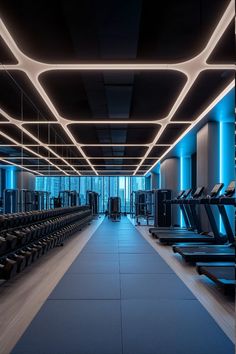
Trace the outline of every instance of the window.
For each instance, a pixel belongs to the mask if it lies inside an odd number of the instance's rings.
[[[51,192],[51,197],[56,197],[59,195],[59,191],[66,190],[75,190],[79,193],[80,197],[80,204],[86,204],[86,191],[91,190],[96,192],[100,194],[99,201],[99,206],[100,212],[104,212],[107,208],[108,198],[111,196],[119,196],[121,199],[121,208],[122,212],[130,213],[130,195],[132,191],[141,190],[145,190],[145,177],[125,177],[121,176],[111,177],[103,177],[99,176],[95,177],[72,177],[63,176],[59,177],[36,177],[36,190],[43,190]]]

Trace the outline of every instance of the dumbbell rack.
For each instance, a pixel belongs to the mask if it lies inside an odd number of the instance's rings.
[[[70,236],[92,220],[92,211],[86,206],[76,206],[78,207],[60,208],[43,211],[28,212],[24,213],[7,214],[0,216],[0,284],[14,277],[16,274],[21,272],[32,263],[53,248],[60,245]]]

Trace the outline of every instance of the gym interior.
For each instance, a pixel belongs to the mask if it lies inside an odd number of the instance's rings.
[[[234,0],[185,0],[177,1],[111,0],[23,1],[1,0],[0,7],[0,354],[234,354],[235,339],[235,103]]]

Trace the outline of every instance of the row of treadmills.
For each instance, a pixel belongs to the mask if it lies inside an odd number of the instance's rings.
[[[227,206],[235,206],[235,181],[232,181],[225,190],[224,193],[220,194],[224,186],[223,183],[217,183],[211,191],[209,195],[204,196],[204,187],[200,187],[194,192],[190,189],[180,192],[176,198],[171,200],[167,200],[166,202],[180,207],[186,227],[182,228],[173,226],[169,228],[157,227],[150,228],[149,231],[153,237],[157,238],[161,244],[172,245],[174,252],[179,254],[188,262],[196,264],[198,273],[206,276],[222,287],[228,292],[234,290],[235,286],[235,229],[231,224],[226,210]],[[204,207],[211,229],[209,233],[202,230],[197,208]],[[221,222],[225,233],[220,232],[216,218],[218,214],[213,211],[216,207],[221,217]]]

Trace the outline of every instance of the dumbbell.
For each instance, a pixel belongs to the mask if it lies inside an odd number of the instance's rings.
[[[61,239],[61,235],[58,231],[54,234],[55,242],[54,247],[55,247],[59,245],[60,245],[62,240]]]
[[[50,241],[50,247],[51,249],[54,248],[55,240],[52,234],[51,235],[47,237]]]
[[[8,256],[10,257],[8,258],[12,259],[17,262],[17,273],[21,272],[25,267],[26,265],[26,257],[20,254],[14,253]]]
[[[48,249],[48,243],[43,239],[41,239],[37,242],[42,246],[43,252],[44,255],[47,251]]]
[[[0,255],[2,255],[6,252],[7,248],[7,242],[5,238],[1,236],[0,237]]]
[[[32,239],[35,239],[39,237],[40,230],[40,226],[38,225],[30,225],[29,228],[31,231],[32,235]]]
[[[57,242],[56,237],[53,236],[55,235],[51,235],[51,236],[48,237],[51,239],[51,248],[54,248],[56,244],[56,240]]]
[[[26,215],[26,222],[27,224],[32,223],[35,219],[34,220],[34,216],[33,212],[27,212],[25,213]]]
[[[43,246],[43,250],[45,254],[50,248],[50,242],[51,244],[50,239],[49,241],[47,237],[45,237],[39,240],[41,241],[39,241]]]
[[[26,249],[22,249],[24,250],[20,250],[20,251],[16,253],[25,257],[26,262],[25,266],[27,267],[28,266],[32,263],[32,256],[33,258],[32,252]]]
[[[32,227],[30,224],[29,227],[28,225],[26,229],[28,233],[29,231],[30,233],[30,241],[32,241],[36,238],[37,232],[37,227],[32,225]]]
[[[13,235],[15,235],[16,236],[20,245],[24,245],[26,243],[27,239],[27,234],[24,232],[20,230],[14,230],[12,231]]]
[[[15,260],[8,258],[6,258],[0,261],[0,279],[4,279],[8,280],[12,278],[17,272],[17,263]]]
[[[6,226],[6,217],[4,215],[0,215],[0,230],[4,230]]]
[[[20,230],[23,232],[25,232],[27,238],[26,242],[28,243],[29,242],[33,239],[33,232],[30,227],[25,227]]]
[[[23,250],[31,252],[32,256],[32,262],[36,261],[37,260],[39,256],[38,252],[38,248],[34,247],[32,245],[27,247]]]
[[[56,240],[55,233],[53,233],[49,236],[48,237],[51,241],[51,248],[54,248],[55,246]]]
[[[10,233],[6,232],[8,233],[4,234],[4,236],[7,242],[7,249],[8,249],[12,250],[16,248],[18,240],[18,238],[14,235]]]
[[[43,248],[41,244],[37,243],[34,243],[31,245],[37,249],[38,257],[38,258],[42,256],[43,252]]]
[[[25,221],[25,219],[23,213],[18,213],[14,215],[15,222],[14,223],[14,227],[18,227],[19,226],[24,225]]]

